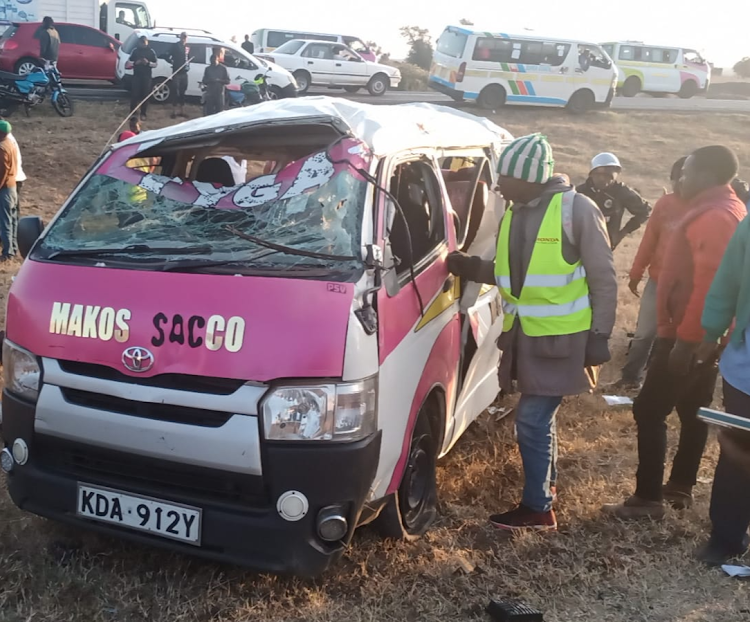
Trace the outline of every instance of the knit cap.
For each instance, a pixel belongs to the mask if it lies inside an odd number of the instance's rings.
[[[7,134],[11,133],[12,129],[12,127],[10,123],[4,120],[0,121],[0,133],[3,133]]]
[[[554,161],[551,147],[544,135],[536,133],[527,136],[521,137],[513,141],[505,148],[500,157],[498,167],[499,175],[518,179],[533,183],[544,184],[552,177],[554,169]]]

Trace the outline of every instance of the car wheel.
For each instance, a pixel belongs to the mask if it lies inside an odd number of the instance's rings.
[[[166,81],[161,82],[155,81],[153,85],[153,92],[152,99],[159,104],[166,104],[172,99],[173,91],[171,83]]]
[[[639,94],[642,88],[642,83],[639,77],[634,76],[630,76],[625,82],[621,90],[622,95],[629,98],[634,97]]]
[[[310,88],[311,84],[311,78],[310,74],[306,71],[302,70],[298,70],[293,74],[298,86],[298,93],[303,95],[307,93]]]
[[[583,114],[593,109],[596,102],[595,97],[592,91],[586,89],[577,91],[572,95],[567,105],[568,111],[574,114]]]
[[[26,75],[31,72],[35,68],[40,67],[40,64],[35,60],[31,58],[22,58],[16,63],[15,68],[15,73],[22,75]]]
[[[687,80],[682,86],[679,92],[679,97],[683,99],[689,99],[693,97],[698,94],[699,90],[698,84],[693,80]]]
[[[370,94],[374,96],[383,96],[388,90],[390,83],[390,79],[383,75],[375,75],[370,81],[367,88]]]
[[[269,99],[273,100],[283,99],[283,93],[282,89],[277,86],[269,86],[268,91]]]
[[[399,488],[388,501],[375,522],[375,526],[383,537],[413,541],[422,536],[429,528],[437,516],[437,486],[436,482],[437,442],[430,422],[429,411],[430,404],[428,401],[419,414],[410,446],[407,462]]]
[[[360,91],[362,87],[356,86],[345,86],[344,89],[347,93],[354,94]]]
[[[495,110],[505,105],[507,98],[507,94],[505,90],[502,86],[495,84],[486,87],[482,90],[478,98],[477,102],[480,108],[491,110]]]

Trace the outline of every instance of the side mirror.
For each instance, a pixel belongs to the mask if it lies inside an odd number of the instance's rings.
[[[120,35],[121,34],[117,33],[113,36],[119,41],[120,39]]]
[[[383,284],[389,297],[393,297],[398,294],[401,288],[399,282],[399,278],[397,272],[397,267],[394,259],[390,242],[389,241],[385,244],[383,256]]]
[[[26,216],[19,219],[17,230],[17,240],[21,257],[26,258],[44,229],[44,225],[40,217],[34,216]]]

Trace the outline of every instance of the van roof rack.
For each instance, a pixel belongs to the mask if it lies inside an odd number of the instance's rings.
[[[213,36],[212,32],[202,29],[191,28],[183,27],[167,27],[159,26],[154,28],[156,30],[165,30],[173,32],[186,32],[188,33],[209,35]]]

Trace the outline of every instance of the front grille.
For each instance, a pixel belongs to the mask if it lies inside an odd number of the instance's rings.
[[[109,366],[74,361],[58,360],[58,363],[63,371],[71,374],[145,386],[218,395],[231,395],[242,387],[245,381],[233,379],[208,377],[183,374],[163,374],[147,378],[128,376]]]
[[[222,427],[235,414],[231,413],[207,410],[160,403],[140,402],[93,392],[61,387],[60,389],[64,398],[68,403],[87,408],[137,417],[175,423],[212,428]]]
[[[268,506],[268,499],[264,489],[262,477],[202,468],[103,449],[36,434],[33,450],[34,462],[43,469],[70,476],[85,483],[96,484],[158,497],[186,494],[196,500],[212,500],[261,508]]]

